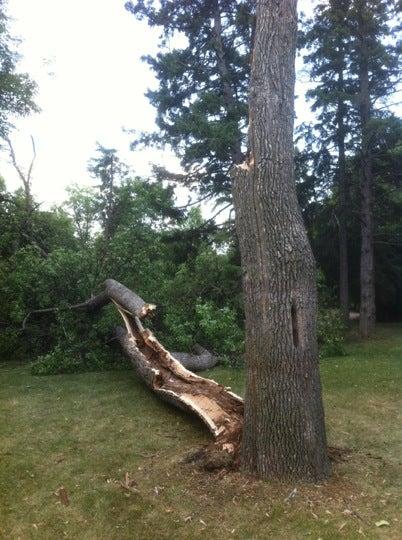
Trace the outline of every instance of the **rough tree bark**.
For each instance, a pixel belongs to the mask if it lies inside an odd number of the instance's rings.
[[[297,1],[257,0],[257,18],[252,65],[249,109],[250,119],[249,137],[250,157],[246,162],[233,168],[233,193],[236,216],[236,227],[241,251],[246,323],[246,353],[247,371],[244,428],[242,443],[242,467],[262,478],[287,477],[315,480],[328,477],[329,469],[319,371],[316,332],[316,270],[297,200],[293,175],[293,137],[295,58],[297,26]]]
[[[172,356],[173,356],[187,369],[191,371],[200,371],[212,368],[216,365],[218,361],[218,357],[214,356],[211,352],[200,346],[196,345],[194,349],[195,354],[186,353],[180,352],[172,352]]]
[[[374,329],[376,320],[375,297],[375,279],[374,260],[372,190],[373,178],[372,165],[371,130],[370,126],[371,114],[371,106],[369,76],[369,50],[367,42],[367,32],[364,11],[367,7],[364,2],[359,2],[359,59],[360,105],[359,109],[361,129],[361,161],[360,182],[361,204],[361,245],[360,268],[360,332],[363,337],[368,337]]]

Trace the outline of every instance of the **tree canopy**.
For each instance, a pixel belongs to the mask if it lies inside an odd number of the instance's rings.
[[[19,72],[18,67],[19,56],[17,48],[18,40],[11,36],[8,28],[9,22],[6,9],[7,7],[7,0],[0,0],[0,136],[7,134],[12,126],[13,122],[13,117],[20,116],[24,116],[30,113],[38,110],[34,100],[36,92],[36,85],[32,80],[28,74]]]

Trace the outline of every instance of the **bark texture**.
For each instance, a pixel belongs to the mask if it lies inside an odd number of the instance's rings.
[[[246,353],[247,371],[244,428],[242,443],[242,467],[262,478],[287,477],[315,480],[325,478],[329,473],[316,337],[316,301],[315,264],[298,205],[293,174],[293,135],[295,64],[297,24],[296,1],[258,0],[257,5],[257,19],[252,63],[250,97],[249,160],[233,169],[233,194],[236,213],[236,225],[242,260],[246,323]]]
[[[374,247],[373,240],[373,193],[372,148],[370,122],[372,111],[370,95],[369,72],[369,49],[367,41],[368,32],[366,19],[364,15],[365,2],[359,2],[359,9],[359,67],[360,89],[360,117],[362,142],[361,151],[360,190],[361,196],[361,245],[360,268],[360,332],[363,337],[368,337],[374,329],[376,320],[375,295]]]
[[[211,352],[202,347],[198,345],[195,348],[195,354],[193,354],[182,352],[172,352],[172,356],[178,360],[185,368],[191,371],[201,371],[212,368],[218,363],[218,357],[214,356]]]

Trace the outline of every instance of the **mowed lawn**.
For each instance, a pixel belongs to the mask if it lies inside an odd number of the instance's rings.
[[[160,402],[136,378],[132,371],[37,377],[31,376],[29,368],[4,363],[0,370],[0,537],[7,539],[45,538],[102,539],[222,539],[311,538],[315,539],[402,538],[400,502],[402,442],[402,325],[385,325],[379,327],[375,338],[364,344],[356,340],[348,344],[348,356],[322,360],[321,365],[329,441],[330,445],[348,448],[352,451],[343,462],[334,465],[332,479],[326,483],[305,486],[294,483],[262,482],[234,473],[204,473],[181,461],[187,452],[209,441],[209,434],[197,421]],[[207,374],[242,394],[244,388],[243,371],[218,368]]]

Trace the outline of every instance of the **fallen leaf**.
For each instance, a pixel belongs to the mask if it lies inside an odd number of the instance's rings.
[[[390,526],[390,523],[388,521],[384,520],[381,520],[375,523],[376,528],[377,527]]]
[[[342,523],[340,527],[338,529],[340,532],[347,524],[347,522],[343,522],[345,523]]]

